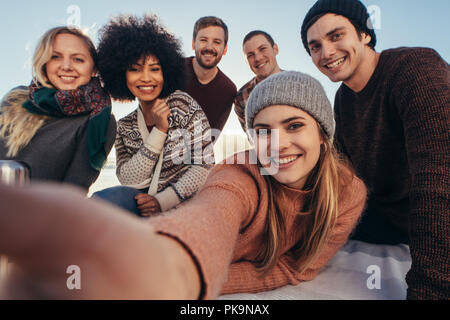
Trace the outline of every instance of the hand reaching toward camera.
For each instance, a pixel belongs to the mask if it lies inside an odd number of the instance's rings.
[[[13,265],[7,279],[0,284],[0,299],[196,299],[200,291],[200,282],[197,269],[191,257],[178,241],[163,235],[156,234],[147,222],[104,202],[85,198],[83,192],[75,188],[53,184],[38,184],[25,188],[0,185],[0,254],[8,256]],[[67,284],[68,278],[72,275],[67,273],[68,267],[74,265],[79,267],[81,278],[81,288],[71,290]]]

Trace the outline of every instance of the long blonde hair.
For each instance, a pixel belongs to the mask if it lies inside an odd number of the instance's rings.
[[[297,259],[300,272],[304,272],[314,262],[327,240],[328,235],[335,225],[338,217],[338,195],[351,183],[354,173],[349,164],[343,157],[338,154],[331,141],[320,126],[320,133],[324,142],[318,162],[307,178],[304,189],[311,191],[299,215],[310,216],[309,223],[301,240],[295,247],[294,253]],[[281,250],[286,239],[286,232],[284,219],[277,203],[276,196],[279,184],[272,176],[264,175],[268,191],[268,214],[264,232],[264,242],[257,256],[258,262],[257,267],[263,274],[267,274],[276,264],[281,254]]]
[[[34,136],[39,128],[43,125],[48,117],[44,115],[39,115],[30,113],[22,107],[22,104],[29,99],[29,93],[28,89],[15,89],[8,94],[1,103],[2,108],[0,111],[0,138],[5,140],[5,145],[8,149],[6,156],[11,158],[16,156],[20,150],[28,144]]]
[[[1,102],[0,117],[0,138],[5,140],[5,144],[8,149],[7,157],[15,157],[21,149],[25,147],[29,143],[36,133],[38,129],[42,127],[48,117],[44,115],[33,114],[26,111],[22,106],[29,98],[28,89],[17,88],[7,94]],[[33,83],[50,88],[55,88],[49,81],[46,72],[46,64],[51,58],[53,51],[53,42],[57,35],[62,34],[71,34],[76,36],[83,40],[89,51],[96,67],[97,63],[97,55],[95,47],[90,38],[82,33],[78,28],[62,26],[50,29],[40,39],[33,55],[32,73]]]

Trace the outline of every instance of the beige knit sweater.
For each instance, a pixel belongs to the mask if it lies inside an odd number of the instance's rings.
[[[169,119],[169,129],[167,133],[161,132],[155,126],[145,139],[140,129],[138,117],[138,109],[118,121],[117,133],[115,143],[117,167],[116,172],[119,181],[124,185],[139,189],[147,189],[154,177],[159,157],[163,152],[160,174],[157,181],[157,192],[155,196],[163,211],[169,210],[192,196],[204,182],[214,162],[213,145],[211,141],[210,126],[205,114],[196,101],[185,92],[177,90],[166,98],[166,102],[171,112]],[[180,163],[179,158],[188,160]],[[178,158],[178,162],[173,160]]]
[[[160,233],[168,235],[180,241],[192,255],[199,269],[202,280],[202,298],[213,299],[220,294],[266,291],[290,284],[295,285],[303,281],[313,279],[317,274],[346,242],[351,232],[357,223],[366,201],[366,189],[362,181],[355,177],[351,184],[339,198],[339,216],[325,246],[316,261],[302,274],[298,273],[299,267],[291,250],[295,244],[301,240],[306,222],[311,216],[298,216],[308,192],[293,189],[283,186],[277,194],[280,210],[284,213],[287,235],[287,240],[283,248],[281,257],[275,268],[261,279],[255,267],[256,252],[264,240],[262,236],[267,216],[268,200],[266,184],[256,165],[232,165],[222,164],[216,166],[211,172],[206,182],[193,199],[166,213],[161,216],[149,219],[149,223]]]

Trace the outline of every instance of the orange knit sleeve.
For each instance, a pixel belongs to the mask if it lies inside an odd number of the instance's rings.
[[[245,166],[231,165],[221,165],[215,167],[207,179],[205,185],[201,188],[193,199],[185,202],[176,209],[168,211],[161,216],[149,219],[149,223],[153,226],[156,232],[167,235],[179,241],[187,250],[197,265],[202,283],[202,298],[208,299],[217,297],[226,278],[227,272],[232,259],[236,242],[240,231],[243,226],[247,225],[257,211],[259,195],[257,186],[252,176],[245,170]]]

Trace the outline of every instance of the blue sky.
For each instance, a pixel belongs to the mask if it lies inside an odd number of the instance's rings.
[[[230,35],[228,53],[223,58],[219,66],[234,82],[238,88],[253,76],[244,59],[241,46],[243,37],[251,30],[260,29],[270,33],[278,44],[280,49],[278,60],[280,67],[286,70],[296,70],[308,73],[320,80],[332,102],[338,84],[334,84],[316,70],[301,44],[300,33],[301,23],[308,9],[314,4],[315,0],[229,0],[225,1],[183,0],[166,0],[162,1],[144,0],[109,0],[31,1],[0,1],[0,24],[2,47],[0,54],[0,97],[16,86],[29,83],[31,79],[31,71],[30,60],[38,39],[47,29],[76,20],[76,10],[79,9],[81,26],[89,29],[93,40],[97,44],[96,31],[113,16],[122,13],[142,15],[147,12],[157,14],[163,24],[181,40],[186,55],[194,55],[191,46],[193,25],[200,16],[213,15],[222,18],[229,27]],[[450,2],[446,0],[362,0],[365,4],[379,10],[379,15],[373,16],[381,29],[376,30],[378,43],[376,47],[377,51],[400,46],[422,46],[435,48],[448,63],[450,56],[450,42],[447,32],[450,28]],[[118,119],[133,110],[136,104],[124,104],[113,103],[113,111]],[[233,113],[225,129],[240,129]]]

